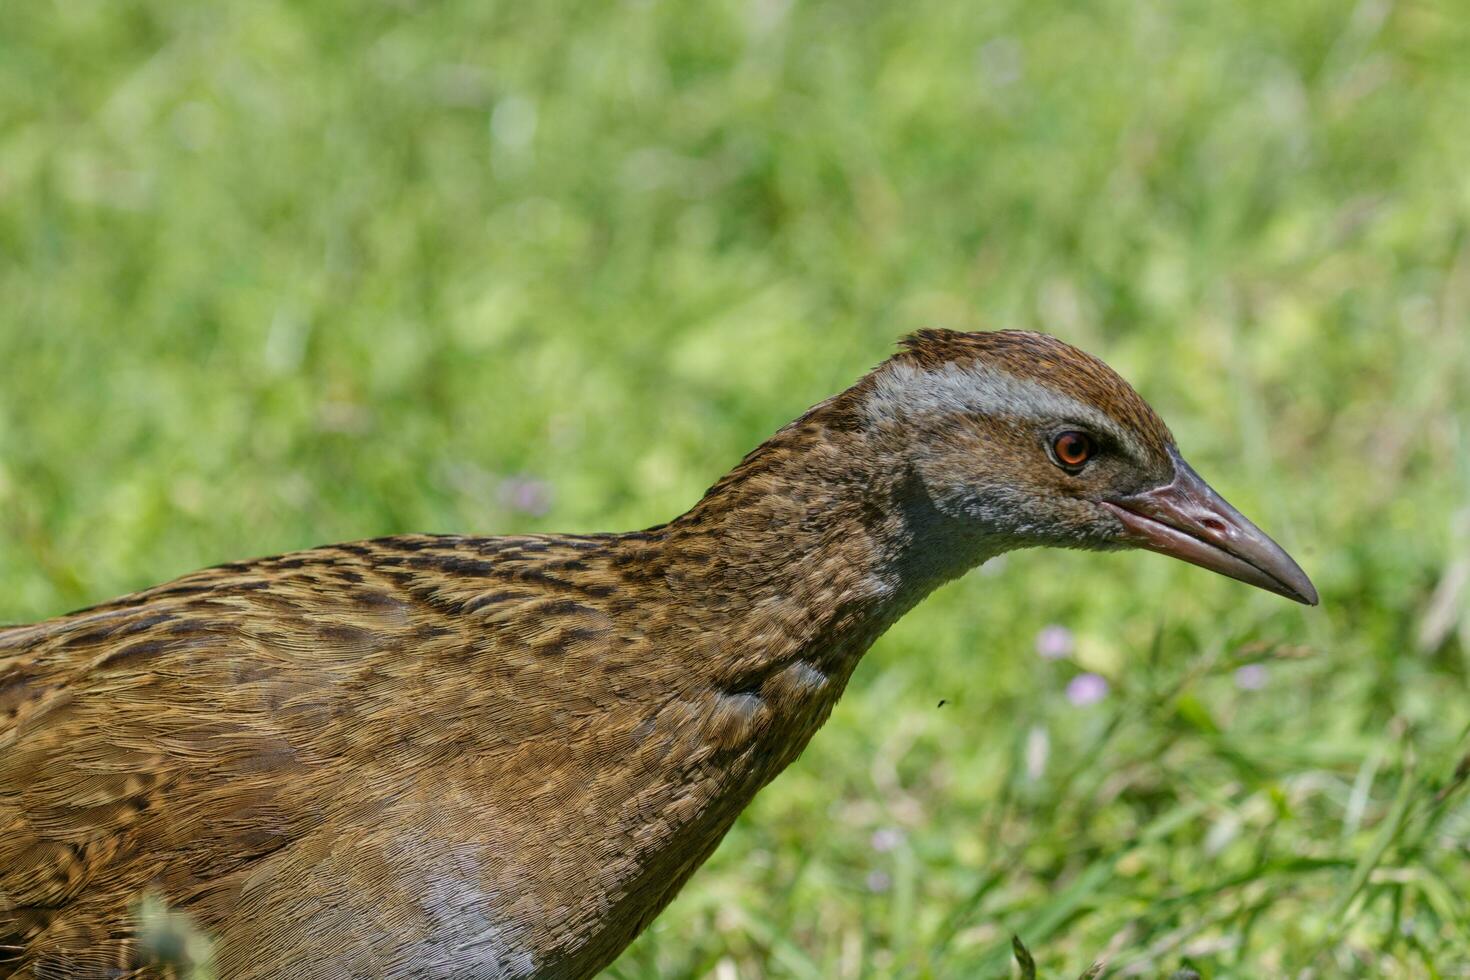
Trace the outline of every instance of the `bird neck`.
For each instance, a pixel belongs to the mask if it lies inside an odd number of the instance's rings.
[[[718,482],[693,509],[664,528],[669,583],[675,601],[705,628],[714,665],[733,675],[756,677],[801,661],[844,679],[869,645],[917,602],[939,585],[1005,549],[999,537],[940,512],[903,456],[904,450],[857,426],[834,426],[816,410],[777,433]]]
[[[569,672],[567,663],[539,658],[526,669],[543,671],[547,689],[573,688],[577,711],[597,733],[574,740],[568,751],[587,753],[581,764],[562,767],[583,805],[568,809],[569,829],[557,839],[576,840],[588,813],[619,814],[619,833],[590,839],[575,863],[605,890],[592,893],[580,878],[565,902],[597,905],[598,915],[645,923],[712,851],[753,796],[798,756],[834,707],[862,653],[902,614],[936,586],[995,552],[987,537],[943,518],[903,459],[903,446],[885,450],[883,440],[857,425],[832,424],[810,413],[770,439],[718,482],[691,511],[665,526],[615,537],[598,557],[611,581],[605,608],[621,620],[623,644],[593,645],[597,655]],[[567,746],[563,725],[547,735],[559,751]],[[619,659],[627,650],[645,658],[630,664]],[[587,704],[610,706],[601,713],[586,711]]]

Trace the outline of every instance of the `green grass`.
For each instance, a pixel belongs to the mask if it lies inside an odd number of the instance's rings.
[[[1208,977],[1455,977],[1470,969],[1470,793],[1453,776],[1470,738],[1470,71],[1465,9],[1451,0],[956,2],[485,3],[480,0],[228,4],[74,0],[10,5],[0,55],[0,619],[37,619],[224,560],[397,531],[621,530],[667,520],[772,429],[881,360],[901,333],[924,326],[1044,328],[1108,358],[1158,406],[1201,473],[1297,554],[1323,591],[1312,611],[1153,555],[1017,554],[936,594],[877,645],[814,745],[750,809],[706,868],[615,968],[613,977],[1004,977],[1016,932],[1049,978],[1107,961],[1106,976],[1160,976],[1189,964]],[[1112,692],[1096,706],[1072,707],[1062,691],[1079,670],[1106,675]],[[1069,660],[1039,659],[1033,638],[1050,623],[1076,635]],[[549,508],[518,506],[506,478],[545,481]],[[1236,683],[1246,664],[1266,666],[1259,690]]]

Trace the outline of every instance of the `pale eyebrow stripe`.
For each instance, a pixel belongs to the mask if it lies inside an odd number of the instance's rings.
[[[1020,378],[983,363],[963,366],[951,363],[936,369],[922,369],[900,360],[878,375],[863,408],[869,422],[911,413],[1008,415],[1045,420],[1069,420],[1084,424],[1117,440],[1137,459],[1147,458],[1134,435],[1101,410],[1030,379]]]

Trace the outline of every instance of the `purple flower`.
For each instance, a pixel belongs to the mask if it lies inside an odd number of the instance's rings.
[[[897,828],[891,827],[884,827],[874,831],[870,838],[870,845],[874,851],[881,853],[889,852],[897,848],[903,841],[903,832]]]
[[[524,475],[513,475],[504,479],[499,486],[499,497],[502,505],[511,510],[532,516],[543,516],[550,511],[553,495],[552,488],[548,482]]]
[[[1254,691],[1264,688],[1269,680],[1266,666],[1257,663],[1244,665],[1237,669],[1234,676],[1236,686],[1241,690]]]
[[[1098,703],[1107,696],[1109,689],[1107,680],[1096,673],[1084,673],[1076,676],[1067,684],[1066,697],[1075,707],[1083,707]]]
[[[1051,660],[1065,659],[1071,655],[1075,647],[1075,639],[1072,631],[1063,626],[1053,624],[1045,627],[1038,632],[1035,641],[1035,652],[1044,659]]]
[[[890,875],[881,870],[872,870],[866,877],[866,886],[870,892],[881,893],[886,892],[891,888],[892,882]]]

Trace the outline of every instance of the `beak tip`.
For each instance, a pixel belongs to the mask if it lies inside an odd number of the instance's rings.
[[[1304,605],[1314,607],[1319,604],[1319,593],[1303,569],[1282,549],[1257,529],[1253,528],[1268,548],[1258,565],[1277,586],[1273,591]]]
[[[1277,593],[1284,597],[1304,606],[1311,607],[1315,607],[1319,605],[1319,598],[1315,592],[1304,592],[1293,589],[1289,590],[1283,589]]]
[[[1319,595],[1313,583],[1303,575],[1299,583],[1293,583],[1293,588],[1296,593],[1292,598],[1304,605],[1311,607],[1319,606]]]

